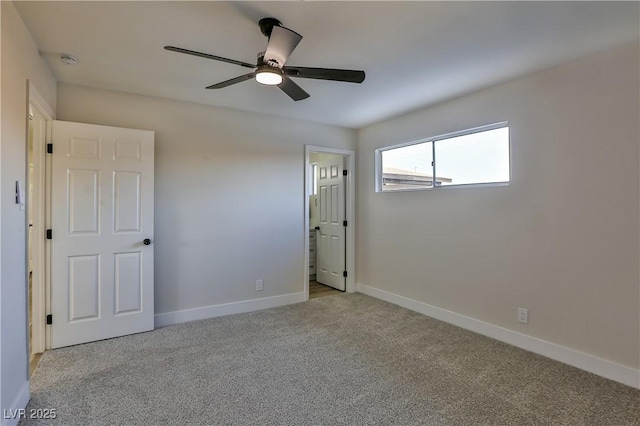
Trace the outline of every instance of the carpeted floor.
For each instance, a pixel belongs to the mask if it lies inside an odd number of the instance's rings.
[[[361,294],[340,294],[284,307],[176,325],[151,332],[46,352],[32,378],[32,397],[28,409],[56,408],[58,417],[53,421],[22,420],[21,424],[112,425],[116,424],[201,425],[207,424],[296,425],[373,424],[390,425],[525,425],[534,424],[605,425],[640,424],[640,391],[518,349]]]

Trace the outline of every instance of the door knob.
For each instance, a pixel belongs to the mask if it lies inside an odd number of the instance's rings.
[[[151,240],[147,238],[148,239],[144,239],[143,242],[144,245],[149,245],[151,244]]]

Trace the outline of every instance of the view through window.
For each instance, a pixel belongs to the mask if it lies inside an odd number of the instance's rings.
[[[427,189],[432,187],[478,184],[508,183],[510,179],[509,130],[507,123],[492,125],[411,143],[378,149],[376,155],[377,190],[382,191]]]

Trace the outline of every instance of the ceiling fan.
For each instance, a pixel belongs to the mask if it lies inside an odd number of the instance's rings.
[[[166,50],[192,55],[233,64],[248,68],[255,69],[250,73],[206,87],[209,89],[219,89],[248,80],[255,79],[259,83],[267,85],[277,86],[292,99],[296,101],[307,99],[310,95],[293,81],[289,77],[329,80],[356,83],[362,83],[366,77],[364,71],[338,69],[285,66],[286,61],[303,37],[299,34],[282,26],[280,21],[274,18],[264,18],[259,21],[260,30],[268,39],[266,50],[258,54],[256,65],[240,61],[172,46],[164,46]]]

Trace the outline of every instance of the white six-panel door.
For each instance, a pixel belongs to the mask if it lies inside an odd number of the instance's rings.
[[[154,132],[58,121],[54,121],[51,184],[51,312],[52,316],[51,347],[55,348],[150,330],[154,328],[153,245]]]
[[[343,156],[336,156],[329,160],[319,161],[317,168],[318,173],[319,230],[317,234],[317,260],[316,281],[343,291],[345,290],[345,278],[343,274],[346,269],[345,254],[345,228],[343,222],[345,218],[345,188],[343,172]]]

